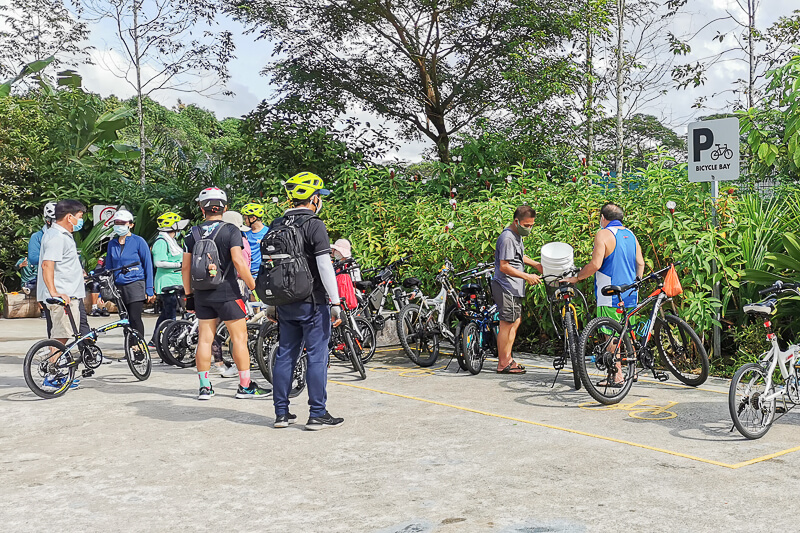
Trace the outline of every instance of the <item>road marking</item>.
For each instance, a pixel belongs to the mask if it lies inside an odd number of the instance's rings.
[[[672,419],[677,417],[677,413],[667,410],[679,404],[676,402],[669,402],[664,406],[642,403],[650,399],[648,398],[640,398],[632,403],[620,403],[609,405],[605,405],[594,402],[586,402],[578,405],[579,408],[592,411],[604,411],[617,410],[628,411],[629,417],[644,420],[663,420]]]
[[[687,459],[694,461],[735,470],[747,466],[772,459],[795,452],[800,451],[800,446],[784,450],[738,463],[731,464],[666,449],[591,433],[523,419],[446,403],[362,386],[333,380],[328,382],[338,385],[426,403],[496,418],[503,419],[545,428],[630,446]]]

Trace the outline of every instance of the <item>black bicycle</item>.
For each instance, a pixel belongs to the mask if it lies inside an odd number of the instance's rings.
[[[361,379],[366,379],[366,374],[364,362],[371,359],[376,347],[375,334],[369,323],[357,316],[347,306],[344,298],[341,298],[341,323],[338,327],[332,328],[329,344],[329,354],[342,361],[350,361],[355,371],[359,373]]]
[[[699,386],[707,379],[709,371],[708,355],[699,337],[689,324],[676,315],[673,310],[664,310],[663,305],[672,299],[664,292],[663,280],[671,265],[631,284],[622,286],[607,286],[601,289],[602,294],[608,296],[619,296],[631,290],[638,289],[646,283],[654,281],[659,285],[648,297],[627,314],[621,301],[618,308],[619,320],[599,316],[588,323],[581,336],[578,363],[583,383],[590,395],[598,402],[609,405],[617,403],[625,397],[641,372],[649,370],[658,381],[667,381],[668,375],[660,369],[665,367],[679,380],[686,385]],[[633,319],[640,318],[641,311],[648,306],[653,307],[647,318],[643,317],[635,323]],[[637,372],[637,363],[643,368]],[[655,343],[655,351],[651,344],[653,339]]]
[[[574,275],[578,269],[574,269],[565,272],[560,276],[548,275],[543,277],[545,284],[548,302],[548,312],[556,332],[563,345],[563,351],[553,360],[553,366],[557,371],[552,385],[554,385],[561,370],[565,368],[567,361],[571,364],[575,389],[580,391],[582,382],[579,367],[579,353],[580,337],[578,331],[579,320],[576,303],[582,303],[584,309],[588,309],[585,297],[575,285],[564,282],[562,278]]]
[[[96,342],[98,334],[122,327],[124,339],[123,343],[125,358],[133,375],[139,380],[146,380],[150,376],[152,364],[146,340],[130,324],[124,303],[114,282],[114,272],[123,271],[135,265],[131,264],[121,267],[91,274],[85,278],[87,282],[96,282],[100,284],[102,298],[106,301],[115,303],[119,310],[120,320],[92,329],[85,336],[80,334],[68,302],[60,298],[47,298],[46,303],[64,306],[73,331],[73,340],[65,345],[54,339],[40,340],[28,350],[23,363],[23,372],[26,383],[31,390],[41,398],[50,399],[61,396],[69,390],[75,379],[76,370],[81,363],[84,367],[81,374],[84,378],[92,376],[97,368],[101,365],[103,354]]]
[[[261,324],[256,343],[256,362],[261,372],[270,383],[273,384],[273,370],[279,347],[279,327],[277,323],[267,321]],[[293,398],[299,395],[306,388],[306,379],[308,363],[307,353],[304,347],[293,370],[291,380],[291,386],[289,396]]]

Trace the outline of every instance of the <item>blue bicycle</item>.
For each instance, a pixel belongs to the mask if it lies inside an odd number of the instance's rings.
[[[152,364],[146,340],[134,329],[130,327],[126,309],[114,281],[114,272],[127,269],[134,264],[89,275],[86,280],[100,283],[102,297],[106,301],[115,302],[119,309],[120,320],[92,329],[86,335],[80,335],[68,302],[60,298],[47,298],[46,303],[65,306],[73,331],[73,340],[66,345],[54,339],[41,340],[32,346],[26,354],[23,365],[25,381],[29,388],[41,398],[50,399],[58,397],[66,393],[73,386],[77,367],[83,363],[82,377],[90,377],[102,363],[103,353],[96,344],[98,334],[122,327],[124,331],[124,351],[130,370],[138,380],[146,380],[150,376]]]
[[[476,312],[466,314],[468,322],[464,326],[461,334],[462,348],[462,358],[467,370],[473,375],[477,375],[482,369],[484,361],[490,355],[496,357],[498,353],[497,342],[497,332],[499,324],[499,318],[496,304],[489,306],[484,306]]]

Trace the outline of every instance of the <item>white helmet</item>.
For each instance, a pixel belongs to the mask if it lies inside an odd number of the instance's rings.
[[[224,191],[216,187],[210,187],[201,191],[195,201],[201,204],[201,206],[218,205],[222,206],[227,205],[227,196]]]
[[[56,202],[48,202],[44,207],[43,215],[46,222],[51,221],[55,219],[55,212]]]

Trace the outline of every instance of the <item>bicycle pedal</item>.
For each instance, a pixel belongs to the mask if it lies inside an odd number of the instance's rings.
[[[553,361],[553,365],[554,369],[558,370],[562,370],[565,366],[565,360],[563,359],[556,359]]]
[[[94,370],[86,368],[82,370],[82,377],[85,378],[91,377],[94,373]]]
[[[660,382],[664,382],[668,380],[668,376],[666,373],[662,372],[656,372],[656,377]]]

